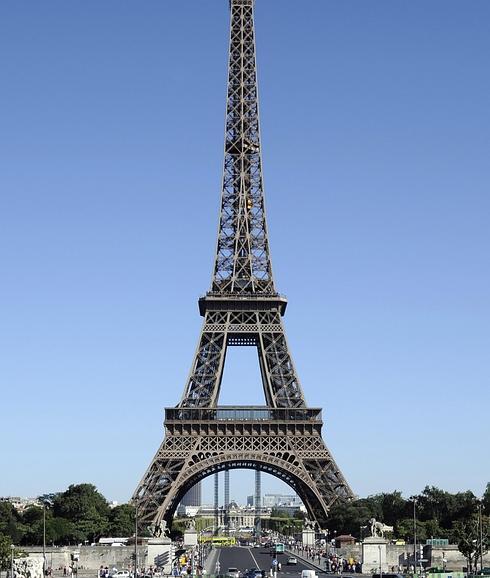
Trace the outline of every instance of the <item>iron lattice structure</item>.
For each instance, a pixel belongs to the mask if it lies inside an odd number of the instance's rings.
[[[164,440],[132,498],[138,505],[140,523],[158,528],[163,520],[170,524],[174,512],[181,498],[191,486],[208,475],[227,469],[246,467],[271,473],[285,480],[301,497],[311,517],[321,525],[325,522],[330,507],[338,500],[350,499],[353,494],[323,441],[321,411],[307,407],[289,350],[282,320],[288,302],[275,291],[270,256],[263,188],[256,62],[253,0],[230,0],[231,17],[223,179],[218,237],[211,290],[198,301],[204,322],[195,357],[183,396],[177,408],[166,408]],[[256,346],[266,403],[266,407],[221,407],[217,405],[228,346]]]

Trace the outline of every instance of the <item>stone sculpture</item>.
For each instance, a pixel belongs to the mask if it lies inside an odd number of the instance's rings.
[[[383,523],[378,521],[374,518],[369,519],[371,534],[372,537],[379,537],[384,538],[385,532],[393,532],[393,526],[389,526]]]
[[[13,568],[13,578],[43,578],[43,566],[44,560],[41,558],[28,557],[22,558],[14,559]]]
[[[159,521],[161,522],[157,522],[148,526],[148,530],[151,534],[152,536],[156,538],[160,538],[162,536],[168,536],[169,531],[167,526],[167,522],[164,520]]]

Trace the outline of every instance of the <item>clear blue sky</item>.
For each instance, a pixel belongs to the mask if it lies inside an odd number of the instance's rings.
[[[490,162],[489,0],[295,0],[257,0],[256,12],[265,178],[273,262],[277,286],[290,300],[284,324],[309,405],[324,407],[324,439],[358,495],[398,489],[409,495],[430,483],[451,491],[471,489],[480,495],[490,477],[489,430],[490,270],[489,266]],[[4,1],[0,3],[0,364],[1,408],[0,495],[31,495],[64,489],[69,483],[92,481],[109,499],[128,500],[161,441],[163,408],[179,402],[201,326],[196,299],[209,288],[220,193],[228,31],[228,0]],[[262,403],[254,351],[232,349],[223,384],[222,403]],[[234,476],[233,498],[243,500],[252,487],[251,477]],[[281,486],[268,481],[266,491]]]

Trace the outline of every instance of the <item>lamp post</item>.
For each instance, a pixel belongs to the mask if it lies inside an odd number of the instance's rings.
[[[11,546],[11,565],[10,574],[10,578],[13,578],[13,572],[14,554],[15,547],[12,543]]]
[[[417,498],[414,496],[411,498],[413,502],[413,528],[414,542],[413,546],[414,558],[414,571],[416,574],[417,570],[417,539],[416,516],[416,510]]]
[[[481,499],[478,504],[479,518],[479,530],[480,552],[480,569],[483,574],[483,529],[482,512],[483,502]]]
[[[46,576],[46,522],[46,503],[43,499],[43,576]]]
[[[138,503],[139,502],[135,501],[135,536],[134,557],[134,578],[137,578],[137,570],[138,554],[137,550],[138,532]]]

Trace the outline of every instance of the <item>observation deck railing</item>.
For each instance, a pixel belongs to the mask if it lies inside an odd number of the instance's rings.
[[[285,421],[322,422],[321,408],[272,408],[260,406],[219,406],[212,408],[192,408],[174,407],[165,409],[165,422],[172,422],[186,421],[201,422],[234,421],[234,422],[253,421],[263,422],[268,421]]]

